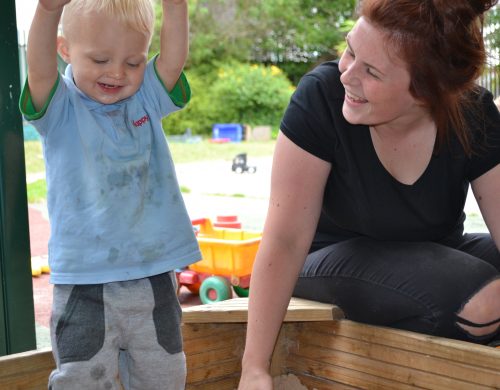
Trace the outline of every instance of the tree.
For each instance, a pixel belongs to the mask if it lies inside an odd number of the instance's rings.
[[[201,69],[203,73],[207,73],[207,68],[218,68],[220,63],[229,61],[254,62],[276,65],[284,69],[293,81],[297,81],[297,77],[319,60],[337,57],[336,47],[344,38],[345,31],[341,30],[342,25],[352,17],[356,1],[351,0],[189,0],[191,32],[190,53],[187,68]],[[154,40],[153,49],[158,47]]]
[[[485,44],[488,54],[487,61],[487,65],[484,70],[482,76],[479,78],[478,83],[492,92],[495,97],[500,96],[500,9],[495,5],[492,9],[487,12],[483,31],[484,33]]]
[[[253,125],[270,125],[277,128],[292,92],[300,77],[319,61],[337,57],[339,45],[343,43],[346,32],[344,28],[352,16],[356,0],[189,0],[190,24],[190,53],[186,68],[192,91],[192,99],[187,108],[165,119],[164,126],[170,135],[182,133],[188,128],[195,134],[209,135],[214,123],[235,122]],[[157,1],[157,15],[156,32],[160,28],[161,7]],[[158,34],[154,36],[151,52],[157,52],[159,45]]]
[[[484,29],[485,33],[485,40],[488,48],[491,53],[496,55],[498,61],[500,46],[500,9],[496,6],[488,12],[486,16],[485,27]]]

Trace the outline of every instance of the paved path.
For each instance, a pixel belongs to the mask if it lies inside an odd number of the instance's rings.
[[[191,218],[208,217],[214,220],[219,215],[237,215],[244,228],[262,230],[267,210],[270,185],[271,157],[261,158],[249,159],[247,164],[256,166],[257,170],[254,174],[248,173],[238,174],[231,171],[231,162],[223,161],[215,161],[207,163],[199,163],[179,164],[176,169],[179,183],[182,189],[189,189],[188,193],[184,192],[184,199]]]

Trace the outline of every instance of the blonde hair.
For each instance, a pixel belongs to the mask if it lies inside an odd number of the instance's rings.
[[[155,17],[152,0],[73,0],[65,6],[61,22],[62,30],[62,34],[66,36],[70,28],[71,24],[80,17],[92,12],[96,12],[111,17],[116,18],[122,23],[128,27],[138,32],[143,33],[150,39],[153,33]]]

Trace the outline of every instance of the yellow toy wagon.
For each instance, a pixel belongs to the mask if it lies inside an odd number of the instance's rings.
[[[198,226],[197,237],[203,259],[191,265],[187,269],[176,272],[179,286],[185,285],[192,293],[198,293],[203,303],[210,303],[222,301],[232,297],[232,289],[240,297],[247,297],[253,263],[263,234],[259,231],[253,231],[234,228],[222,228],[214,227],[210,219],[206,218],[192,220],[193,225]]]

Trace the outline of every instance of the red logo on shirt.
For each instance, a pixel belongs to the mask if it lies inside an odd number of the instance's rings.
[[[135,127],[139,127],[143,125],[144,124],[149,121],[149,117],[147,115],[143,116],[143,117],[136,121],[132,121],[132,122]]]

